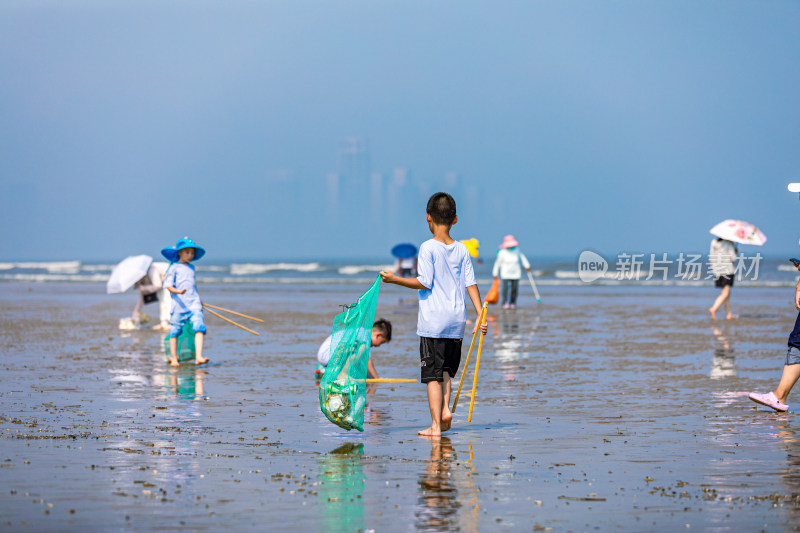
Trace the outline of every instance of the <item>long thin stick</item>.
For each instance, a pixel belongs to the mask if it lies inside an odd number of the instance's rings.
[[[477,335],[481,333],[476,333],[472,339],[461,377],[451,412],[455,412],[464,380],[469,364],[470,359]],[[476,323],[481,324],[484,320],[488,306],[485,301]]]
[[[234,315],[253,320],[259,322],[264,323],[264,320],[227,309],[209,304],[205,303],[203,305],[208,307],[229,313]]]
[[[473,335],[473,336],[468,352],[464,367],[462,371],[462,374],[457,391],[457,393],[453,405],[452,412],[454,413],[457,406],[460,395],[460,393],[469,364],[471,356],[477,335]],[[487,306],[485,302],[481,310],[480,315],[477,320],[479,324],[482,319]]]
[[[527,274],[537,300],[537,302],[541,303],[541,299],[532,275],[530,271],[528,270],[527,269]]]
[[[395,378],[370,378],[366,379],[366,383],[416,383],[419,381],[415,379]]]
[[[474,403],[475,398],[476,394],[476,389],[478,377],[481,354],[484,335],[481,335],[479,342],[478,352],[477,353],[475,369],[473,381],[472,393],[470,401],[470,407],[468,415],[468,422],[471,422]]]
[[[204,309],[210,313],[230,323],[255,335],[259,335],[260,334],[242,325],[221,315],[210,309],[204,304],[203,305]]]

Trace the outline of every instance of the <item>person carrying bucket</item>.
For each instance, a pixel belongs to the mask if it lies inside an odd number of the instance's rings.
[[[493,268],[492,274],[494,278],[500,278],[502,283],[501,288],[501,296],[504,309],[515,309],[519,282],[521,276],[521,266],[530,272],[531,268],[528,260],[524,254],[517,248],[519,244],[513,235],[506,235],[500,247]]]

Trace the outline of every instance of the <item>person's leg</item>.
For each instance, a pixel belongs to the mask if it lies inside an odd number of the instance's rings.
[[[199,365],[200,364],[208,363],[209,359],[208,358],[204,358],[202,354],[203,350],[203,345],[205,333],[199,331],[195,333],[195,363]]]
[[[442,405],[443,397],[442,388],[442,384],[436,381],[429,381],[427,384],[427,394],[430,413],[432,422],[430,427],[419,431],[418,434],[424,436],[441,436]]]
[[[716,319],[715,313],[724,302],[728,299],[730,292],[730,286],[725,285],[722,289],[720,294],[717,298],[712,306],[709,310],[712,320]]]
[[[452,423],[453,415],[449,406],[452,386],[452,379],[457,373],[460,366],[463,339],[447,339],[445,341],[442,390],[443,400],[441,430],[446,431],[450,429]]]
[[[421,381],[426,384],[428,402],[431,418],[431,427],[418,431],[421,436],[441,436],[441,421],[443,396],[441,382],[443,360],[440,353],[440,339],[420,337]]]
[[[448,372],[444,370],[443,377],[443,381],[441,384],[442,395],[443,399],[442,403],[441,420],[441,431],[446,431],[450,429],[453,415],[449,407],[451,392],[451,379]]]
[[[508,305],[509,280],[503,279],[501,282],[501,302],[503,306]]]
[[[726,312],[726,319],[731,320],[737,318],[731,311],[730,301],[730,297],[732,286],[727,286],[728,292],[726,299],[724,301],[724,305]]]
[[[206,333],[206,327],[204,322],[204,318],[202,310],[196,310],[192,312],[191,319],[192,326],[195,331],[195,364],[198,365],[208,363],[209,359],[203,356],[203,351],[204,337]]]
[[[178,336],[181,334],[185,320],[180,314],[175,314],[170,316],[169,342],[170,352],[170,366],[175,367],[179,367],[180,363],[178,359]]]
[[[510,280],[510,303],[513,308],[516,304],[516,300],[517,300],[519,280]]]
[[[180,365],[177,355],[177,351],[178,339],[177,337],[170,336],[169,342],[170,350],[170,366],[175,367],[179,367]]]
[[[782,412],[788,411],[789,407],[786,401],[791,390],[800,376],[800,349],[794,346],[790,346],[785,357],[783,372],[778,386],[774,392],[764,393],[753,392],[749,394],[749,398],[755,402],[769,407],[777,411]]]
[[[791,390],[800,377],[800,364],[793,364],[791,365],[785,365],[783,371],[778,387],[775,389],[774,393],[778,400],[785,404]]]

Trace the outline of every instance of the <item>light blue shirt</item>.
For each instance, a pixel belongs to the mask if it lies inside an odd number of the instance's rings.
[[[182,313],[190,311],[202,311],[202,305],[197,289],[196,282],[195,268],[193,264],[176,263],[172,263],[166,273],[163,285],[164,288],[173,287],[178,290],[186,289],[186,292],[182,294],[171,293],[172,299],[171,313]]]
[[[419,249],[417,270],[418,274],[417,280],[429,290],[419,290],[419,307],[417,333],[420,337],[461,339],[464,335],[466,318],[466,288],[476,284],[473,268],[467,247],[463,243],[456,241],[448,245],[434,239],[430,239],[422,244]]]

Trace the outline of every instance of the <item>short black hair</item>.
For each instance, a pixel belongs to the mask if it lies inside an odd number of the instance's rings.
[[[373,329],[377,329],[382,335],[386,342],[389,342],[391,339],[392,330],[392,326],[390,322],[384,318],[380,318],[375,321],[373,325]]]
[[[443,192],[437,192],[431,196],[427,204],[426,213],[430,215],[433,222],[442,225],[452,225],[456,216],[456,203],[452,196]]]

